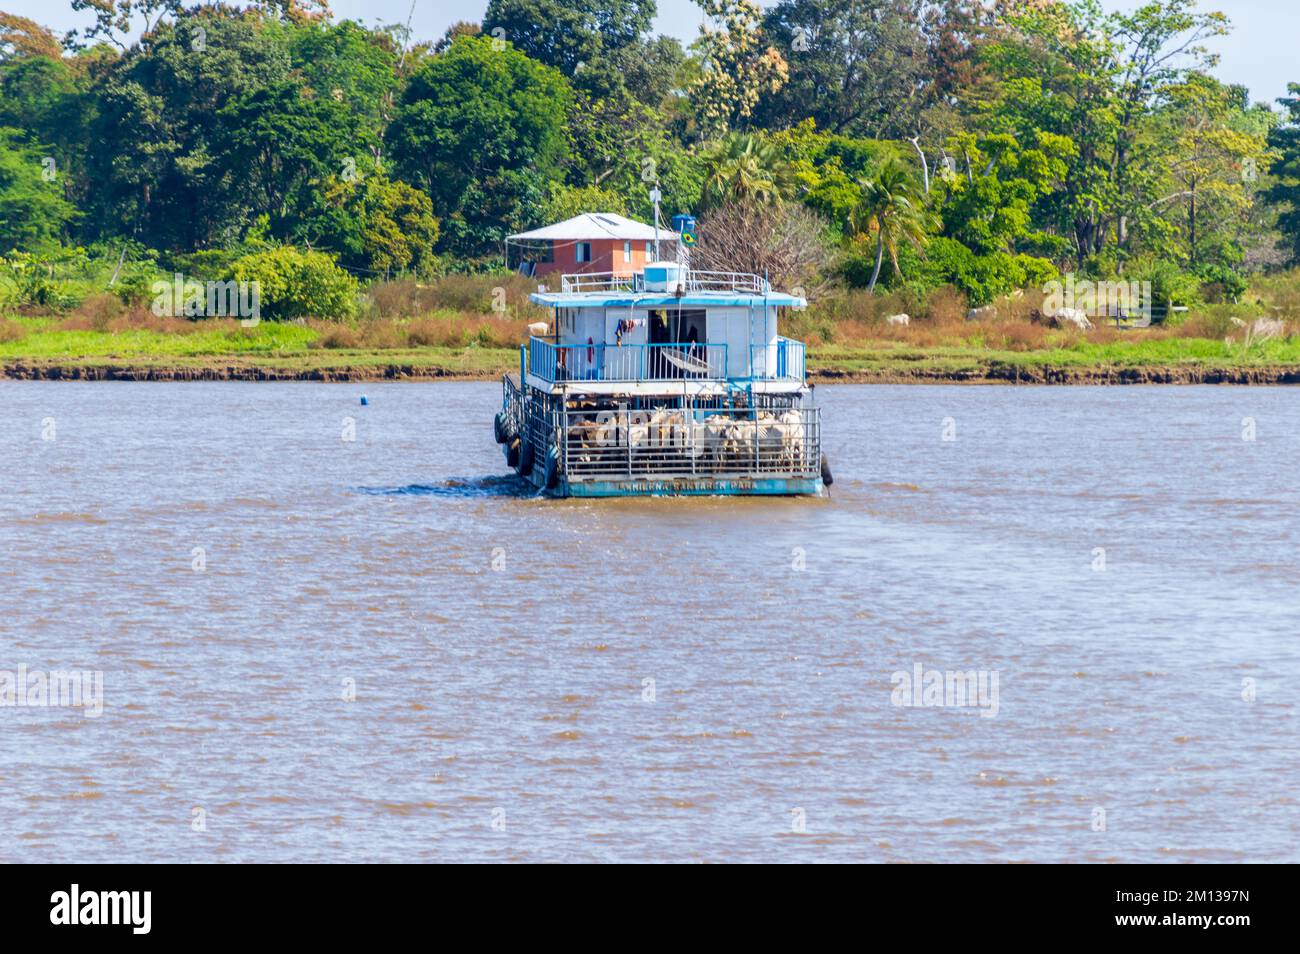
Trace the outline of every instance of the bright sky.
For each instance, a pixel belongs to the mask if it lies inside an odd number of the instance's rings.
[[[1224,81],[1243,84],[1250,88],[1254,99],[1270,101],[1285,94],[1287,82],[1300,82],[1300,62],[1296,52],[1296,41],[1300,34],[1300,2],[1288,0],[1201,0],[1200,9],[1219,10],[1230,16],[1235,28],[1232,35],[1213,44],[1222,59],[1217,73]],[[421,39],[437,39],[453,21],[481,19],[488,0],[414,0],[414,12],[412,16],[412,0],[332,0],[331,5],[338,17],[355,19],[367,23],[405,23],[410,15],[414,35]],[[67,0],[0,0],[0,9],[22,15],[61,31],[90,23],[90,15],[73,13]],[[658,0],[657,30],[690,42],[697,34],[703,13],[691,0]],[[1119,9],[1136,7],[1136,0],[1103,0],[1103,6]],[[774,0],[759,0],[768,7]]]

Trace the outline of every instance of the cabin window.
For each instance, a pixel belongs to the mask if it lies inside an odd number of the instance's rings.
[[[586,263],[591,261],[591,242],[577,242],[575,250],[575,261],[581,263]]]
[[[631,241],[624,241],[623,246],[623,261],[629,264],[632,260],[632,245]]]
[[[645,250],[647,261],[651,261],[653,258],[653,243],[650,241],[646,241],[645,246]]]

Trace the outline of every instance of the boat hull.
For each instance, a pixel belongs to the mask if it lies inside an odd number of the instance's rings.
[[[829,480],[820,445],[820,412],[804,392],[757,394],[737,389],[719,395],[627,395],[617,398],[601,395],[553,393],[522,386],[509,374],[503,380],[503,405],[494,422],[494,434],[510,467],[541,493],[558,498],[737,496],[824,496]]]
[[[622,480],[561,481],[550,494],[559,497],[615,497],[726,496],[819,496],[825,494],[822,479],[799,477],[785,478],[765,476],[761,477],[653,478],[637,478]]]

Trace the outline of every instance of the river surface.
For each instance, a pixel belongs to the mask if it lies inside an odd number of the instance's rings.
[[[1300,389],[821,386],[825,439],[836,480],[828,500],[537,500],[508,477],[490,425],[501,391],[496,383],[370,384],[0,382],[0,670],[34,672],[102,672],[102,711],[12,695],[0,712],[0,861],[1300,861]],[[979,673],[985,694],[906,689],[918,666],[924,688],[933,673]]]

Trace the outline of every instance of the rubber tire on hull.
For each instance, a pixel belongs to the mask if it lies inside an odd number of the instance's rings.
[[[507,446],[506,455],[507,465],[512,468],[517,468],[520,460],[522,442],[517,437]]]
[[[498,412],[494,418],[494,434],[496,442],[500,444],[506,443],[509,438],[506,422],[502,413]]]
[[[822,453],[820,464],[821,475],[824,486],[829,487],[833,484],[833,479],[827,454]]]
[[[559,469],[558,454],[555,448],[549,449],[546,457],[544,487],[548,490],[553,490],[558,485],[559,479]]]
[[[531,441],[522,441],[518,461],[518,473],[524,477],[528,477],[531,473],[533,469],[535,456],[533,447]]]

